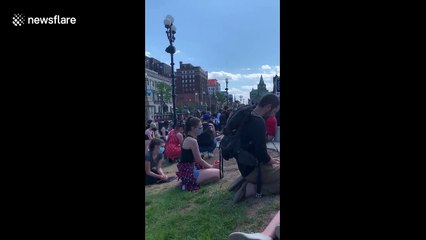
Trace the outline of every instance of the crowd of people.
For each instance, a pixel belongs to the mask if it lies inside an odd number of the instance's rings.
[[[145,131],[145,185],[169,182],[177,178],[180,182],[179,186],[182,190],[191,191],[197,191],[204,184],[220,180],[219,163],[210,164],[204,158],[211,158],[223,136],[224,129],[233,124],[241,125],[241,147],[247,154],[235,156],[241,175],[230,184],[229,190],[235,192],[233,200],[236,204],[245,199],[256,195],[257,189],[261,189],[262,195],[280,194],[280,159],[271,157],[267,151],[267,142],[274,140],[276,128],[279,123],[276,117],[280,107],[279,98],[272,94],[266,94],[256,106],[239,105],[231,109],[226,106],[216,113],[204,112],[178,120],[176,124],[166,121],[158,122],[148,121]],[[229,239],[272,239],[279,236],[279,212],[263,233],[251,234],[238,232],[230,234]],[[166,176],[161,167],[165,158],[172,164],[177,162],[177,169],[176,176]],[[235,123],[238,113],[250,110],[250,117],[243,123]],[[259,164],[247,163],[253,160]]]

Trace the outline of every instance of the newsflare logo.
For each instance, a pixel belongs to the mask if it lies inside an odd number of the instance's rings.
[[[58,15],[56,15],[52,17],[28,17],[26,18],[24,14],[20,13],[18,13],[13,15],[12,20],[12,24],[17,27],[22,26],[25,24],[32,25],[46,24],[50,25],[63,24],[76,24],[76,18],[74,17],[62,17]]]
[[[12,23],[16,26],[22,26],[25,22],[25,16],[22,14],[14,14],[14,16],[12,18]]]

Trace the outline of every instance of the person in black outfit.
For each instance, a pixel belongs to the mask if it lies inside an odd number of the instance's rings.
[[[215,140],[216,134],[215,129],[213,124],[209,122],[210,118],[207,114],[204,114],[202,122],[203,130],[202,134],[198,136],[198,143],[200,152],[208,152],[208,158],[213,157],[213,152],[216,147],[217,147],[217,143],[216,138]]]
[[[241,135],[241,148],[245,150],[255,157],[261,164],[261,174],[262,178],[261,187],[263,194],[275,194],[280,192],[279,186],[280,184],[280,170],[279,159],[273,158],[270,157],[267,151],[265,133],[266,132],[265,119],[270,116],[274,116],[279,109],[279,100],[277,96],[272,94],[266,94],[260,101],[256,108],[252,111],[247,123],[243,127]],[[245,197],[254,196],[256,191],[257,175],[257,167],[253,167],[246,165],[240,164],[237,158],[238,167],[242,176],[231,185],[230,190],[234,190],[240,188],[234,198],[234,202],[237,202],[241,200]]]
[[[182,182],[181,184],[182,190],[195,191],[199,189],[201,184],[208,183],[206,182],[216,181],[220,179],[219,166],[218,164],[211,165],[201,158],[201,154],[199,150],[197,141],[198,137],[203,131],[202,125],[200,119],[193,117],[189,117],[185,124],[185,133],[186,137],[183,142],[182,147],[181,160],[177,165],[178,171],[176,174]]]

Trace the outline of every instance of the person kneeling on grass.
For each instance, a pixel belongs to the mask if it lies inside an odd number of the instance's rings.
[[[229,240],[271,240],[275,238],[281,239],[280,238],[280,211],[278,211],[278,212],[262,233],[251,233],[235,232],[230,235],[228,239]]]
[[[265,132],[266,134],[265,119],[276,114],[280,107],[280,103],[278,97],[273,94],[268,94],[261,98],[259,103],[250,114],[250,116],[247,121],[242,127],[241,138],[241,148],[250,154],[252,157],[251,159],[238,156],[236,157],[239,170],[242,176],[235,180],[230,186],[229,190],[233,191],[238,190],[234,197],[234,202],[237,203],[247,197],[255,196],[257,185],[258,167],[253,167],[254,161],[252,165],[244,164],[245,161],[251,161],[256,160],[262,164],[260,164],[261,176],[261,193],[267,195],[280,193],[280,160],[276,158],[271,158],[267,152]],[[229,120],[230,123],[237,120],[238,114],[236,117]]]
[[[185,124],[185,133],[186,137],[183,142],[182,145],[181,157],[180,161],[177,165],[178,171],[176,174],[181,181],[182,181],[181,186],[182,190],[195,191],[199,189],[201,184],[204,184],[210,182],[220,180],[219,165],[212,165],[208,163],[202,159],[197,140],[197,136],[202,133],[203,129],[200,119],[193,117],[189,117]]]
[[[159,139],[152,139],[149,145],[149,151],[145,155],[145,185],[149,185],[157,183],[162,183],[171,181],[177,177],[169,177],[165,174],[161,168],[163,160],[164,142]]]

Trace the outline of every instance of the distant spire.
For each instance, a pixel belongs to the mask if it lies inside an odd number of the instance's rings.
[[[263,76],[261,75],[259,84],[263,85],[264,83]]]

